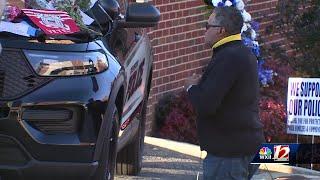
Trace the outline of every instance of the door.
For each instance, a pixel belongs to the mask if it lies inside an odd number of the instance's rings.
[[[147,88],[149,74],[152,64],[150,57],[151,49],[149,40],[146,34],[144,29],[140,28],[119,28],[113,32],[111,45],[114,50],[115,54],[119,59],[125,70],[127,87],[126,91],[125,100],[125,105],[124,105],[121,123],[122,130],[125,128],[131,115],[132,115],[142,102],[144,97],[146,86]],[[124,16],[126,4],[126,0],[118,0],[121,8],[121,12]]]

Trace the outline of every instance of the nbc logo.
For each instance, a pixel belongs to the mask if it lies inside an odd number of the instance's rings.
[[[289,145],[275,145],[274,148],[274,161],[289,161],[289,157],[290,149]]]
[[[261,159],[272,159],[271,154],[272,156],[272,152],[270,148],[266,147],[262,147],[259,152],[260,158]]]

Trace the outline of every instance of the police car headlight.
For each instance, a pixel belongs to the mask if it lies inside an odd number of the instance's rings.
[[[25,55],[36,73],[41,76],[71,76],[88,75],[100,73],[108,69],[108,60],[105,54],[98,52],[89,52],[83,53],[71,52],[73,53],[67,52],[58,52],[42,51],[28,50],[24,50]]]

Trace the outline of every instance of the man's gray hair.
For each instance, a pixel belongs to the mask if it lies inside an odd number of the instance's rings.
[[[215,19],[213,23],[216,25],[220,25],[225,28],[226,32],[230,35],[236,34],[240,33],[243,26],[243,18],[239,10],[231,6],[232,7],[218,7],[214,8],[213,12],[215,15]]]

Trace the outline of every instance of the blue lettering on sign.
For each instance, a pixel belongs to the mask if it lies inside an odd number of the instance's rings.
[[[300,85],[300,89],[301,89],[300,93],[299,93],[301,97],[319,97],[320,95],[320,86],[319,82],[302,82]],[[296,87],[294,83],[292,83],[291,86],[291,96],[293,96],[293,93],[300,90]]]
[[[310,128],[309,126],[309,132],[319,133],[320,131],[320,127],[315,126],[311,126]]]
[[[299,96],[299,82],[297,83],[291,83],[291,96]]]
[[[300,99],[290,99],[289,104],[288,110],[289,115],[302,115],[302,100]]]
[[[310,116],[314,117],[316,116],[320,117],[320,100],[304,100],[303,111],[303,115],[306,116]],[[289,114],[291,115],[290,112]]]

